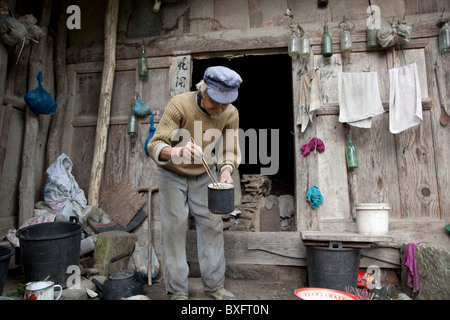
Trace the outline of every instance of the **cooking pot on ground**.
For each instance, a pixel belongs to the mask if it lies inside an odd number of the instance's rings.
[[[141,276],[140,276],[135,269],[134,271],[121,271],[109,276],[107,280],[102,284],[98,280],[94,278],[92,280],[98,289],[101,293],[101,298],[105,300],[118,300],[136,295],[140,295],[144,294],[143,285],[144,282]],[[112,262],[116,261],[126,256],[131,255],[131,253],[125,253],[111,259],[111,263]]]

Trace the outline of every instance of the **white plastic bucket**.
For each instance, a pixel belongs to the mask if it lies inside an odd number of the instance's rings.
[[[362,234],[371,235],[383,235],[387,234],[388,230],[389,218],[389,212],[390,208],[387,203],[364,203],[355,205],[358,233]]]

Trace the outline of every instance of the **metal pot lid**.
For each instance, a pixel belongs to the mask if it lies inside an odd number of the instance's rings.
[[[115,280],[121,280],[126,279],[133,276],[134,274],[134,272],[132,271],[120,271],[110,276],[110,279]]]

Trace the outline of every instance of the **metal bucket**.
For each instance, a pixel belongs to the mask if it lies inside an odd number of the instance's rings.
[[[234,184],[226,183],[211,184],[208,185],[208,208],[212,214],[226,214],[230,213],[234,211],[234,188],[235,188]]]
[[[360,257],[359,253],[359,249],[353,248],[343,248],[341,242],[330,242],[329,247],[306,246],[309,287],[327,288],[346,292],[345,291],[347,287],[357,287],[357,282],[359,266],[359,261]]]

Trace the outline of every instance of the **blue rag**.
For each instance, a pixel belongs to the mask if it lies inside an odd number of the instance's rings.
[[[324,201],[319,189],[317,186],[313,186],[308,190],[306,198],[307,201],[310,202],[312,208],[315,209]]]

